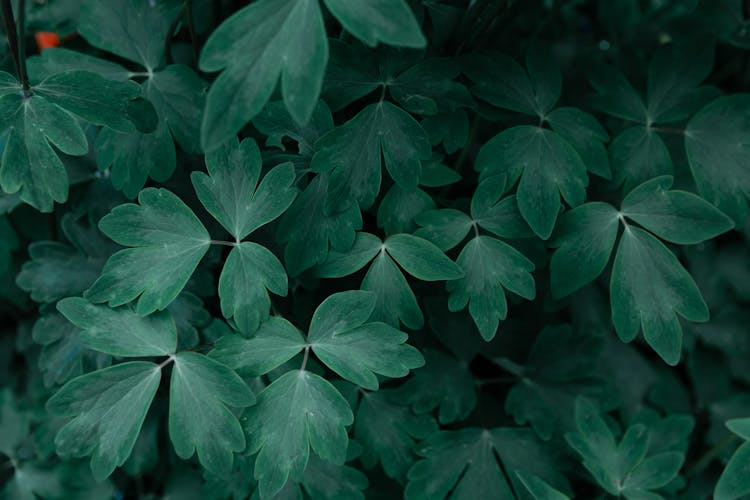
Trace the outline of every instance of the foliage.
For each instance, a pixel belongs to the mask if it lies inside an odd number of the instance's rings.
[[[447,498],[462,499],[670,498],[730,500],[750,496],[750,218],[750,64],[750,11],[740,0],[703,1],[477,0],[20,0],[1,2],[4,25],[0,59],[0,497],[12,499],[144,498],[281,499]]]

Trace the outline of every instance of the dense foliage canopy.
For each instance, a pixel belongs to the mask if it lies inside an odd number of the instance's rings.
[[[133,498],[218,499],[541,499],[592,498],[728,500],[750,496],[750,92],[750,2],[733,0],[0,0],[5,28],[0,54],[0,497],[16,500]]]

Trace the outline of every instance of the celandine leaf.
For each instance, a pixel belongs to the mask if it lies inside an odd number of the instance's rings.
[[[208,357],[192,352],[182,352],[175,356],[170,386],[169,435],[177,455],[184,459],[190,458],[195,452],[202,466],[215,474],[226,474],[231,471],[233,462],[233,452],[239,452],[245,449],[245,438],[237,418],[226,406],[241,408],[255,404],[255,397],[241,378],[228,367]]]
[[[364,210],[372,205],[380,190],[382,176],[381,169],[381,155],[384,160],[386,169],[394,181],[405,189],[416,189],[421,173],[421,162],[431,158],[431,149],[428,136],[420,124],[404,111],[390,103],[383,101],[368,106],[348,122],[330,131],[315,144],[316,152],[310,167],[317,172],[331,171],[330,188],[327,203],[327,207],[340,207],[351,195]]]
[[[112,355],[125,357],[160,356],[173,354],[177,347],[177,334],[174,321],[168,312],[162,312],[143,317],[138,315],[128,306],[113,309],[105,305],[95,305],[82,298],[70,297],[57,302],[57,309],[69,321],[82,330],[80,337],[83,344],[92,349]]]
[[[295,172],[292,163],[285,163],[274,168],[261,180],[261,161],[260,152],[254,140],[245,138],[240,144],[235,137],[206,155],[206,163],[209,175],[194,171],[191,177],[196,193],[204,206],[238,242],[260,227],[273,220],[283,213],[293,202],[297,192],[293,186],[295,179]]]
[[[138,361],[120,364],[78,377],[65,384],[47,403],[47,411],[61,417],[75,417],[57,432],[55,442],[58,453],[63,456],[81,457],[91,455],[91,469],[96,479],[102,480],[110,475],[116,467],[122,465],[130,454],[157,389],[161,378],[161,370],[155,363]]]
[[[223,70],[209,90],[202,126],[202,145],[206,151],[210,151],[225,141],[259,113],[270,97],[279,79],[281,79],[281,93],[287,108],[296,122],[305,123],[310,119],[319,95],[328,58],[328,45],[322,14],[317,0],[261,0],[244,7],[222,23],[207,40],[200,54],[200,69],[207,72]]]
[[[176,195],[165,189],[147,188],[139,194],[139,205],[127,204],[116,207],[99,222],[100,229],[117,243],[132,247],[115,253],[106,263],[101,276],[86,292],[85,297],[92,302],[108,302],[110,306],[120,306],[138,298],[135,309],[138,314],[143,315],[166,308],[180,293],[210,245],[210,236],[196,216]]]
[[[406,334],[384,323],[376,322],[365,323],[376,306],[376,297],[372,292],[356,291],[349,291],[335,294],[327,298],[316,310],[310,328],[308,340],[313,351],[323,363],[344,378],[367,389],[376,390],[378,386],[377,374],[392,377],[402,377],[408,374],[409,370],[424,365],[424,359],[417,349],[405,343],[408,338]],[[348,316],[342,318],[342,312]]]
[[[517,194],[518,205],[521,215],[540,238],[547,239],[552,232],[560,209],[560,196],[572,206],[577,206],[585,200],[586,194],[585,189],[588,184],[586,168],[576,150],[558,134],[540,127],[523,125],[508,129],[495,136],[482,146],[476,160],[475,169],[481,172],[481,178],[498,174],[504,176],[508,187],[512,186],[520,178]]]
[[[739,94],[732,96],[720,97],[703,108],[689,121],[685,130],[685,147],[690,167],[699,193],[711,203],[730,216],[738,227],[743,224],[748,212],[748,204],[747,199],[750,192],[750,177],[747,166],[750,161],[750,147],[746,139],[750,131],[750,94]]]
[[[257,405],[248,409],[243,417],[248,437],[248,452],[257,454],[254,476],[258,480],[261,497],[271,497],[281,490],[288,480],[301,481],[307,465],[311,448],[324,460],[341,465],[345,461],[348,442],[346,427],[353,422],[353,415],[348,403],[330,383],[321,377],[307,371],[293,370],[281,376],[259,394]]]

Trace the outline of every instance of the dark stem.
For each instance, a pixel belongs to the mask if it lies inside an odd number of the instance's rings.
[[[194,20],[193,17],[192,0],[185,0],[185,6],[186,10],[185,13],[186,21],[191,42],[192,49],[196,66],[198,65],[199,56],[199,52],[197,36],[195,30]]]
[[[26,68],[25,41],[25,0],[19,0],[18,4],[19,8],[18,29],[15,20],[11,0],[2,0],[1,7],[9,45],[12,53],[18,79],[21,82],[24,94],[27,98],[30,94],[30,88]]]
[[[165,61],[167,65],[171,64],[172,60],[171,53],[171,45],[173,37],[182,18],[186,11],[188,2],[186,0],[181,6],[177,13],[173,19],[168,29],[164,47]]]

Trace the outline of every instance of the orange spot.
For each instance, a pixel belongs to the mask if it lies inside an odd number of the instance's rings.
[[[60,39],[57,33],[53,32],[36,32],[35,37],[36,43],[39,51],[49,48],[58,47],[60,44]]]

